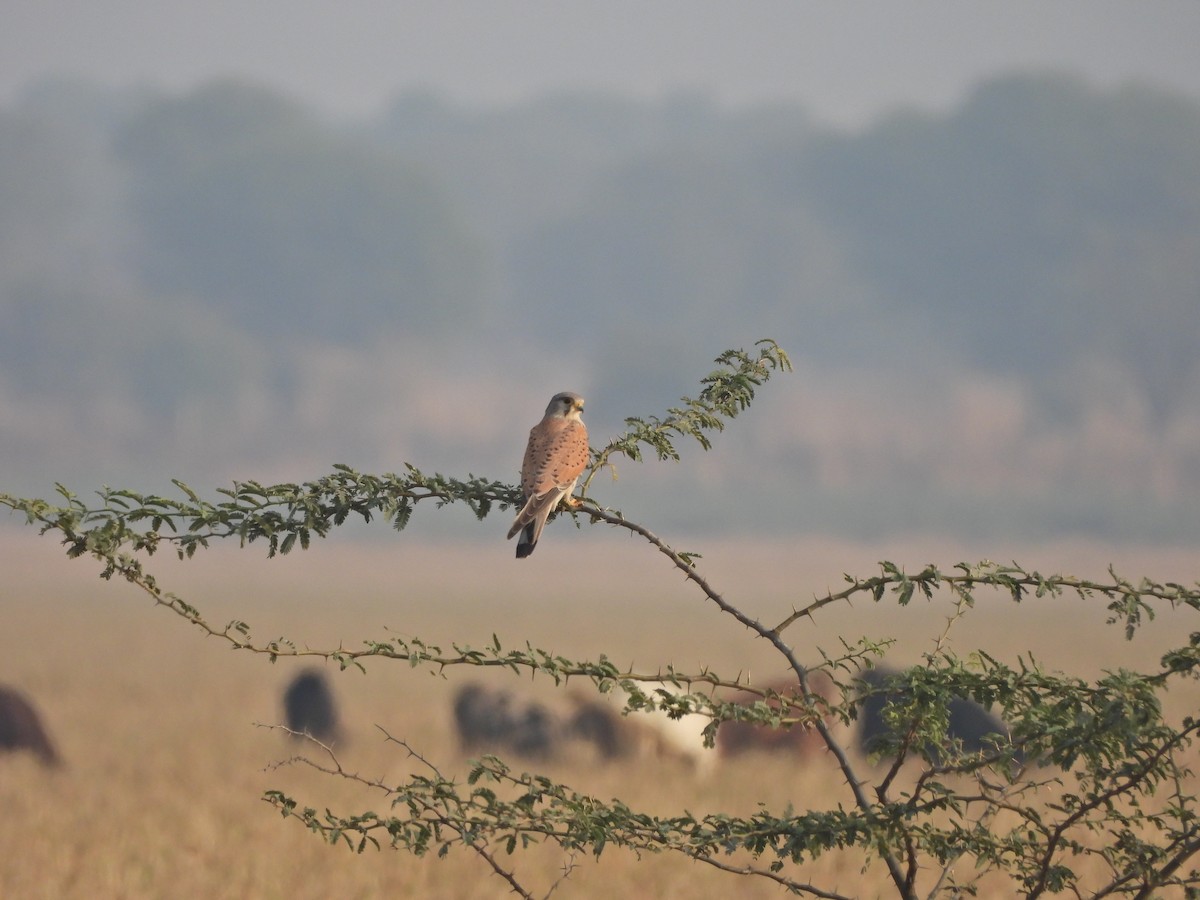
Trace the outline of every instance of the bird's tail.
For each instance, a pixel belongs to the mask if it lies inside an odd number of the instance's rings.
[[[534,537],[535,523],[531,522],[522,530],[516,546],[516,558],[521,559],[529,556],[533,551],[537,545],[537,541]]]

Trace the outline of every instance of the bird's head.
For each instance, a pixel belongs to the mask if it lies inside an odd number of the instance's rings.
[[[584,408],[584,397],[571,392],[562,392],[555,395],[550,402],[546,411],[546,417],[577,418]]]

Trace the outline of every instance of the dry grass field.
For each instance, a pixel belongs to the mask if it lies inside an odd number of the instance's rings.
[[[361,855],[326,845],[261,800],[262,791],[278,787],[308,805],[345,812],[385,809],[379,793],[296,766],[274,767],[297,751],[282,733],[262,726],[281,721],[280,690],[303,663],[238,653],[160,608],[129,584],[102,582],[94,562],[66,560],[54,541],[14,527],[0,531],[0,680],[33,697],[67,765],[46,772],[25,754],[0,757],[0,898],[235,898],[502,897],[508,886],[462,849],[442,860],[369,849]],[[329,543],[269,561],[262,548],[221,548],[184,564],[165,558],[150,566],[163,584],[195,605],[214,624],[244,618],[260,640],[286,635],[300,646],[329,648],[397,634],[448,647],[452,641],[481,647],[495,634],[508,646],[532,645],[584,659],[606,653],[617,663],[652,671],[666,664],[764,680],[783,669],[767,646],[705,603],[660,556],[614,531],[556,529],[524,563],[512,561],[510,544],[450,548],[397,536],[394,545]],[[919,540],[869,547],[814,539],[793,544],[684,544],[706,554],[700,565],[730,600],[772,624],[813,594],[840,589],[843,571],[869,577],[882,557],[917,571],[925,562],[1015,558],[1026,566],[1100,578],[1111,560],[1124,576],[1193,582],[1200,578],[1200,558],[1194,550],[1102,547],[1083,544],[990,548]],[[450,696],[470,678],[537,691],[549,686],[496,671],[432,671],[376,659],[361,673],[328,667],[347,732],[338,756],[347,770],[396,781],[416,765],[377,728],[406,739],[449,774],[467,770],[451,731]],[[993,594],[950,632],[950,644],[961,655],[981,646],[1008,662],[1029,651],[1046,665],[1087,676],[1122,665],[1153,664],[1161,650],[1197,629],[1191,612],[1164,616],[1131,645],[1100,611],[1072,599],[1021,604]],[[704,780],[666,765],[547,767],[549,772],[603,799],[619,796],[650,813],[752,812],[761,800],[771,808],[824,808],[851,802],[838,773],[823,759],[803,768],[780,759],[757,759]],[[599,861],[581,857],[555,897],[778,897],[778,887],[721,873],[697,862],[607,849]],[[921,601],[904,611],[860,601],[792,626],[790,637],[802,656],[838,648],[838,636],[897,637],[891,661],[914,662],[944,630],[947,605]],[[810,881],[860,897],[890,896],[881,871],[862,873],[858,859],[829,855],[803,872]],[[528,886],[543,893],[562,871],[562,854],[539,849],[510,860]],[[1170,696],[1175,711],[1195,709],[1197,696]]]

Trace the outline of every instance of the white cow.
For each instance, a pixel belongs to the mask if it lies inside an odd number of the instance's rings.
[[[654,708],[641,707],[630,711],[625,718],[633,729],[639,757],[665,759],[683,763],[691,767],[700,777],[709,777],[715,768],[717,757],[716,749],[704,747],[703,732],[712,720],[709,716],[698,713],[687,713],[674,716],[667,710],[679,703],[677,699],[697,692],[669,682],[639,682],[641,693],[654,703]],[[612,692],[615,702],[628,703],[632,695],[622,690]]]

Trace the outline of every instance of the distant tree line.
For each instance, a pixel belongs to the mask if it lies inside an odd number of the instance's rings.
[[[246,398],[236,429],[246,446],[220,448],[240,464],[303,416],[314,348],[334,357],[386,352],[382,338],[423,343],[489,374],[513,352],[537,355],[566,345],[592,377],[589,394],[656,408],[688,388],[679,374],[695,349],[776,333],[822,371],[885,372],[889,383],[905,383],[936,367],[940,384],[982,373],[1018,384],[1038,419],[1084,433],[1096,408],[1119,415],[1142,403],[1172,465],[1193,473],[1162,496],[1193,490],[1200,370],[1200,105],[1183,97],[1136,87],[1100,91],[1065,75],[1037,74],[993,79],[945,116],[900,111],[858,134],[840,134],[817,126],[796,106],[733,110],[689,94],[650,104],[591,94],[550,97],[500,110],[467,110],[430,94],[406,94],[370,120],[334,123],[297,101],[249,83],[222,80],[181,95],[110,91],[75,82],[49,82],[0,112],[0,387],[12,410],[53,410],[95,442],[112,441],[115,460],[154,445],[155,456],[179,455],[211,434],[230,395]],[[29,473],[49,450],[36,433],[2,421],[4,455]],[[1072,519],[1102,529],[1130,499],[1112,497]],[[145,424],[136,442],[119,444],[134,422]],[[148,421],[177,424],[167,438]],[[353,440],[361,431],[323,423]]]

